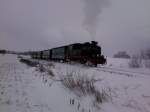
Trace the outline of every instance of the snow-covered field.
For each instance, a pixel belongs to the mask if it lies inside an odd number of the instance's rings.
[[[56,76],[52,77],[45,73],[41,73],[37,71],[35,67],[30,67],[24,64],[19,62],[19,58],[18,60],[16,55],[0,55],[0,112],[150,112],[150,70],[144,68],[136,69],[132,69],[128,68],[128,60],[113,59],[111,58],[108,59],[108,64],[105,66],[96,68],[92,67],[88,67],[78,64],[68,64],[52,62],[54,66],[50,68],[55,75]],[[73,73],[80,75],[85,75],[89,77],[93,77],[96,80],[95,85],[100,92],[103,89],[109,89],[109,93],[111,98],[107,101],[99,104],[99,108],[93,106],[92,99],[90,95],[83,96],[81,97],[77,96],[71,91],[63,86],[59,80],[59,76],[68,74]],[[74,104],[70,104],[70,99],[74,99]],[[49,63],[44,61],[39,61],[42,63]]]

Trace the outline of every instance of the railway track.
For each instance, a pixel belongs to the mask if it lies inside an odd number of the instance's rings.
[[[122,75],[130,77],[141,77],[145,76],[150,77],[150,73],[141,72],[131,71],[126,70],[118,68],[114,68],[108,67],[102,66],[104,67],[98,67],[94,68],[95,70],[100,71],[106,72],[113,73],[117,75]],[[89,68],[89,66],[81,66],[84,67]],[[40,62],[36,60],[32,60],[38,62],[39,64]],[[71,65],[73,65],[72,63]]]
[[[101,71],[105,72],[114,73],[118,75],[124,75],[130,77],[136,77],[139,76],[137,77],[149,76],[150,78],[150,73],[141,72],[131,71],[120,69],[116,68],[104,67],[100,67],[96,68],[97,71]]]

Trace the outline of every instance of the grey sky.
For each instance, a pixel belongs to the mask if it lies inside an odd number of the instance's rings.
[[[12,50],[24,50],[33,49],[31,50],[43,49],[60,46],[60,45],[69,44],[75,42],[81,42],[93,40],[96,40],[102,45],[103,51],[106,55],[111,55],[120,50],[127,50],[130,52],[134,52],[138,50],[146,47],[150,47],[150,0],[109,0],[109,5],[102,7],[100,12],[98,14],[96,25],[96,35],[93,37],[91,37],[85,28],[83,24],[85,20],[85,3],[81,0],[0,0],[0,48],[4,48]]]

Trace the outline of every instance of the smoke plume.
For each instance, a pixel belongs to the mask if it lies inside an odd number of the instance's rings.
[[[108,5],[108,1],[106,0],[83,0],[84,6],[85,4],[84,8],[85,18],[83,24],[85,28],[89,33],[93,41],[96,35],[96,27],[98,22],[98,18],[99,14],[103,11],[101,10]]]

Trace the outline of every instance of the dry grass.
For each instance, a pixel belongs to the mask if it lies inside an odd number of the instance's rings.
[[[104,89],[101,91],[100,91],[95,87],[94,83],[94,79],[92,78],[87,77],[86,75],[82,75],[78,74],[71,72],[73,73],[68,74],[64,76],[60,76],[62,84],[67,88],[72,91],[78,96],[80,97],[83,96],[90,95],[88,96],[93,96],[95,100],[94,103],[103,103],[103,102],[108,100],[110,96],[111,95],[106,92],[109,92]]]
[[[141,61],[139,57],[138,56],[134,56],[130,59],[129,66],[131,68],[137,68],[141,67]]]
[[[27,65],[32,67],[36,67],[39,63],[34,61],[28,60],[30,59],[26,59],[20,58],[20,60],[19,61],[26,64]]]
[[[45,65],[39,64],[36,69],[37,71],[42,72],[40,73],[46,72],[46,68],[43,66]]]
[[[48,69],[47,71],[48,75],[52,76],[53,78],[55,76],[51,69]]]
[[[145,59],[144,62],[145,67],[150,69],[150,59]]]
[[[51,76],[52,76],[53,78],[54,74],[51,69],[52,68],[54,68],[54,64],[53,63],[49,63],[45,65],[46,64],[40,64],[39,62],[30,60],[31,59],[25,59],[21,58],[20,61],[20,62],[24,63],[29,66],[34,67],[36,67],[36,71],[39,71],[41,73],[46,73]]]
[[[37,67],[37,71],[40,71],[38,72],[44,73],[44,72],[48,74],[50,76],[54,77],[55,76],[52,70],[52,66],[54,69],[54,65],[51,63],[47,63],[49,64],[39,64]]]

